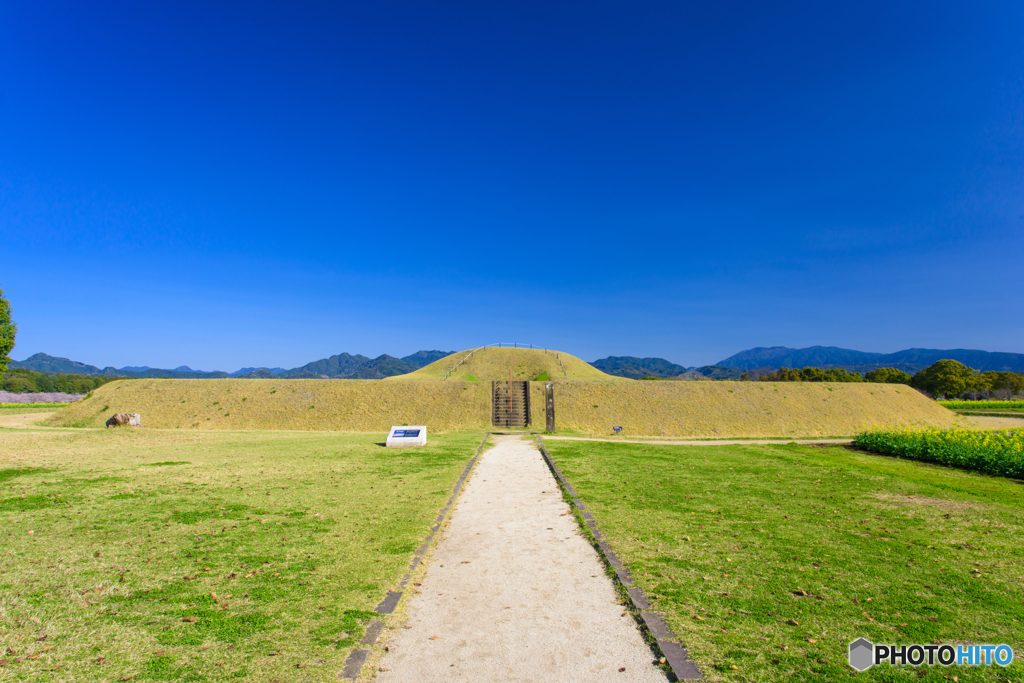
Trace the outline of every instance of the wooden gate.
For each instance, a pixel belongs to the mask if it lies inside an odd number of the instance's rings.
[[[530,394],[528,381],[492,381],[492,425],[498,427],[526,427],[531,424],[530,413]]]

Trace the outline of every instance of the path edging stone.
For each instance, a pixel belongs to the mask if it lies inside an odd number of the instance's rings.
[[[661,614],[651,611],[651,605],[644,591],[634,583],[629,570],[615,553],[599,529],[596,521],[567,479],[555,463],[547,450],[540,434],[533,432],[545,461],[563,490],[570,498],[579,518],[583,520],[593,540],[593,545],[605,564],[614,571],[616,580],[627,595],[636,613],[640,615],[639,625],[653,640],[677,680],[702,679],[702,674],[693,661],[689,659],[686,649],[672,632]]]
[[[492,432],[487,432],[484,437],[474,456],[470,459],[456,483],[449,499],[436,518],[427,537],[415,552],[409,566],[408,571],[399,582],[397,590],[389,591],[374,611],[381,616],[392,614],[399,604],[404,594],[404,589],[412,577],[413,573],[432,546],[440,529],[453,510],[455,502],[478,460]],[[338,677],[339,680],[356,680],[371,651],[367,649],[356,649],[349,654]],[[382,632],[385,624],[381,619],[372,619],[360,643],[366,645],[374,645]]]

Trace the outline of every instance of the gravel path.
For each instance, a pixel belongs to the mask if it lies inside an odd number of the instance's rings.
[[[408,604],[408,622],[387,641],[389,649],[379,664],[378,681],[390,683],[478,682],[482,681],[572,683],[611,681],[619,683],[665,683],[666,678],[653,664],[653,653],[644,643],[633,619],[625,613],[595,551],[583,538],[535,444],[512,437],[495,436],[496,446],[483,454],[461,496],[449,526],[434,551],[431,566]]]

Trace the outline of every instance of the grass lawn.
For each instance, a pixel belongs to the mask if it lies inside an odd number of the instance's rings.
[[[0,416],[7,415],[11,415],[29,413],[51,413],[60,408],[70,404],[50,404],[42,405],[4,404],[0,406]]]
[[[1024,484],[834,447],[755,445],[686,447],[547,440],[548,450],[594,515],[618,554],[689,651],[709,681],[765,681],[838,679],[864,681],[1024,681]],[[859,675],[846,664],[848,643],[862,636],[876,643],[1008,643],[1017,655],[1012,667],[874,667]]]
[[[347,654],[362,635],[374,607],[398,581],[481,438],[476,432],[433,436],[428,448],[384,449],[382,435],[279,432],[193,432],[142,430],[18,430],[0,431],[0,681],[144,681],[335,681]]]

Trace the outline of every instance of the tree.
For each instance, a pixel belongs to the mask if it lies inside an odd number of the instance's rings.
[[[827,378],[821,381],[846,382],[866,382],[865,378],[857,372],[850,372],[842,368],[833,368],[827,371]]]
[[[11,360],[8,355],[14,347],[17,327],[11,317],[11,308],[9,303],[3,295],[3,289],[0,287],[0,376],[4,372]]]
[[[803,375],[799,369],[791,369],[786,367],[782,367],[777,370],[760,376],[759,381],[772,381],[776,382],[783,381],[790,381],[797,382],[804,381]]]
[[[4,390],[13,393],[23,393],[34,392],[36,388],[29,378],[18,376],[5,378],[2,385]]]
[[[852,373],[842,368],[834,368],[826,369],[808,366],[802,369],[791,369],[783,367],[776,371],[760,376],[759,381],[783,381],[806,382],[864,382],[864,378],[858,373]]]
[[[865,380],[874,383],[889,383],[910,385],[913,377],[907,373],[894,368],[879,368],[865,374]]]
[[[987,389],[996,390],[1009,390],[1013,393],[1018,393],[1024,390],[1024,375],[1012,372],[986,371],[979,376],[981,380],[985,382]]]
[[[975,381],[974,370],[955,360],[943,359],[920,371],[912,379],[911,386],[937,396],[958,397],[966,390],[974,385]]]

